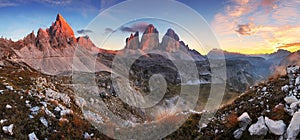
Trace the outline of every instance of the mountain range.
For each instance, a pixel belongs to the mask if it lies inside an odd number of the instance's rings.
[[[140,40],[140,32],[133,33],[125,40],[126,44],[122,50],[105,50],[97,47],[87,36],[81,37],[75,37],[74,30],[59,13],[55,20],[49,28],[37,30],[37,35],[32,32],[19,41],[14,41],[0,37],[0,108],[2,112],[0,116],[0,139],[75,139],[111,139],[90,122],[98,123],[105,130],[109,130],[109,134],[118,134],[122,132],[119,126],[132,129],[133,135],[123,135],[122,139],[139,139],[140,134],[144,134],[145,130],[137,125],[142,124],[152,126],[144,128],[159,128],[163,126],[170,127],[178,122],[178,117],[187,117],[186,122],[166,139],[223,139],[254,138],[281,139],[288,138],[295,139],[299,132],[299,106],[300,74],[299,66],[290,65],[300,65],[300,51],[292,52],[284,50],[279,50],[271,54],[261,54],[253,55],[230,52],[219,49],[213,49],[206,55],[201,54],[187,45],[173,29],[168,29],[160,42],[159,37],[159,32],[151,23],[146,27]],[[222,107],[215,112],[211,110],[203,110],[209,100],[215,101],[211,96],[210,91],[216,83],[212,83],[212,68],[217,69],[223,67],[222,65],[212,65],[213,60],[218,62],[225,57],[226,67],[226,86]],[[113,60],[119,56],[135,56],[135,54],[142,54],[131,64],[129,72],[128,83],[116,86],[112,83],[114,79],[120,80],[124,71],[118,71],[120,67],[114,68]],[[152,107],[144,108],[133,106],[136,100],[141,100],[153,90],[163,91],[155,85],[148,85],[154,81],[158,84],[166,86],[164,97]],[[178,66],[189,68],[192,61],[198,70],[199,81],[194,80],[182,82],[182,78],[192,79],[188,71],[180,72]],[[200,89],[197,105],[192,108],[183,108],[189,106],[193,93]],[[183,88],[188,91],[187,98],[180,95]],[[122,122],[116,122],[110,114],[122,119]],[[163,77],[165,82],[155,77],[156,73]],[[123,93],[134,93],[125,99]],[[148,139],[158,139],[153,135]],[[192,57],[185,57],[187,53]],[[103,107],[108,110],[102,112]],[[99,110],[95,108],[102,105]]]
[[[177,52],[182,52],[190,54],[195,62],[199,71],[200,81],[194,81],[191,83],[209,83],[210,79],[209,75],[210,71],[209,63],[208,59],[220,59],[221,54],[224,54],[226,62],[227,74],[227,82],[230,89],[240,92],[244,91],[247,87],[272,75],[274,72],[283,74],[286,66],[295,64],[299,64],[299,52],[292,53],[284,50],[279,50],[271,54],[249,55],[229,52],[218,49],[211,50],[207,55],[203,55],[196,51],[189,48],[179,37],[174,30],[168,29],[163,37],[161,43],[159,40],[159,31],[150,23],[142,35],[141,40],[139,40],[139,32],[136,32],[126,39],[126,44],[124,49],[118,51],[106,50],[97,48],[88,36],[80,37],[75,37],[73,29],[60,14],[58,14],[54,23],[47,29],[38,29],[37,35],[32,32],[22,39],[16,42],[2,38],[0,40],[1,58],[7,58],[16,61],[26,63],[31,67],[43,73],[52,75],[63,74],[67,74],[73,71],[95,72],[100,71],[111,71],[110,67],[113,59],[116,54],[120,54],[125,50],[137,50],[146,52],[150,50],[161,50],[171,56],[178,57],[182,60],[191,61]],[[147,67],[147,62],[140,66],[143,67]],[[178,77],[168,78],[171,79],[178,79]],[[165,67],[174,67],[168,65]]]

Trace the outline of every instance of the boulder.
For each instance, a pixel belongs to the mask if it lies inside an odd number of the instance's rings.
[[[245,129],[246,131],[247,126],[251,123],[252,119],[250,117],[247,112],[245,112],[240,116],[238,118],[240,128],[244,131]]]
[[[284,100],[287,104],[291,104],[298,101],[298,100],[295,96],[291,95],[293,96],[288,96],[284,98]]]
[[[241,129],[243,128],[238,128],[240,129],[235,130],[233,133],[235,139],[240,139],[242,136],[244,130]]]
[[[286,124],[281,120],[276,121],[272,120],[267,117],[265,117],[265,122],[267,126],[268,127],[270,132],[276,135],[283,135],[286,129]]]
[[[28,136],[29,140],[38,140],[38,139],[34,132],[30,133]]]
[[[3,130],[4,133],[11,135],[13,135],[13,128],[14,124],[12,124],[8,126],[3,126],[2,130]]]
[[[268,129],[265,124],[265,121],[263,116],[260,116],[258,119],[258,121],[250,126],[248,130],[251,136],[252,135],[266,135],[268,131]]]
[[[300,112],[298,112],[294,113],[294,114],[288,127],[287,130],[286,135],[287,133],[287,139],[296,139],[296,138],[298,135],[300,131]]]

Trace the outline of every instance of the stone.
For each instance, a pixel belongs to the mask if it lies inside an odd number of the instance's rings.
[[[6,90],[7,89],[11,91],[13,91],[15,89],[11,86],[6,86]]]
[[[3,126],[2,130],[3,130],[4,133],[11,135],[13,135],[13,128],[14,124],[12,124],[8,126]]]
[[[233,133],[235,139],[240,139],[242,137],[243,131],[240,127],[239,129],[235,130]]]
[[[242,130],[245,131],[247,127],[251,122],[252,120],[248,114],[249,113],[245,112],[240,116],[238,117],[239,125]]]
[[[298,109],[298,106],[300,102],[298,101],[299,102],[295,102],[290,105],[290,108],[295,111]]]
[[[294,114],[289,125],[287,129],[287,139],[296,139],[296,138],[298,135],[300,131],[300,112],[298,112],[294,113]]]
[[[281,86],[281,90],[284,92],[288,92],[289,91],[289,87],[290,86],[286,85],[282,87]]]
[[[268,129],[265,124],[265,121],[263,116],[260,116],[258,119],[258,121],[250,126],[248,130],[251,136],[252,135],[266,135],[268,131]]]
[[[11,109],[13,107],[11,105],[7,104],[6,107],[7,109]]]
[[[287,104],[291,104],[298,101],[298,100],[295,96],[291,95],[293,96],[288,96],[284,98],[284,100]]]
[[[267,90],[267,87],[263,87],[261,91],[264,92]]]
[[[299,85],[300,83],[300,76],[298,76],[295,80],[295,85]]]
[[[40,109],[40,107],[36,106],[30,109],[31,113],[31,114],[35,115],[38,114],[38,113]]]
[[[38,140],[38,139],[34,132],[30,133],[28,136],[29,140]]]
[[[4,124],[2,123],[7,122],[7,119],[1,119],[0,122],[0,124]]]
[[[40,121],[44,126],[48,127],[48,122],[44,117],[40,117]]]
[[[265,117],[265,122],[267,126],[268,127],[270,132],[276,135],[283,135],[286,129],[286,124],[281,120],[276,121],[272,120],[267,117]]]

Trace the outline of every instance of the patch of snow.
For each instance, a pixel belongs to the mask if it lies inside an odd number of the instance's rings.
[[[8,126],[3,126],[2,129],[4,133],[11,135],[13,135],[13,128],[14,124],[12,124]]]
[[[28,136],[29,140],[38,140],[38,139],[34,132],[30,133]]]
[[[0,90],[0,94],[3,94],[4,92],[4,90]]]
[[[265,117],[265,122],[271,133],[272,133],[276,135],[283,135],[285,131],[286,127],[286,124],[281,120],[276,121],[272,120],[267,117]]]

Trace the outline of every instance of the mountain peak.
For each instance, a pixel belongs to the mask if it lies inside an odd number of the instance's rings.
[[[146,29],[144,33],[145,34],[154,33],[158,33],[157,29],[152,25],[154,24],[149,24]]]
[[[56,20],[54,24],[50,27],[51,34],[53,35],[57,35],[58,33],[63,35],[65,37],[70,37],[74,38],[75,37],[74,32],[71,27],[66,21],[61,14],[57,14]]]
[[[56,19],[56,21],[65,21],[65,20],[61,14],[59,13],[58,12]]]
[[[179,37],[175,32],[173,29],[169,28],[167,31],[167,33],[165,35],[171,38],[177,40],[175,41],[179,41]]]

